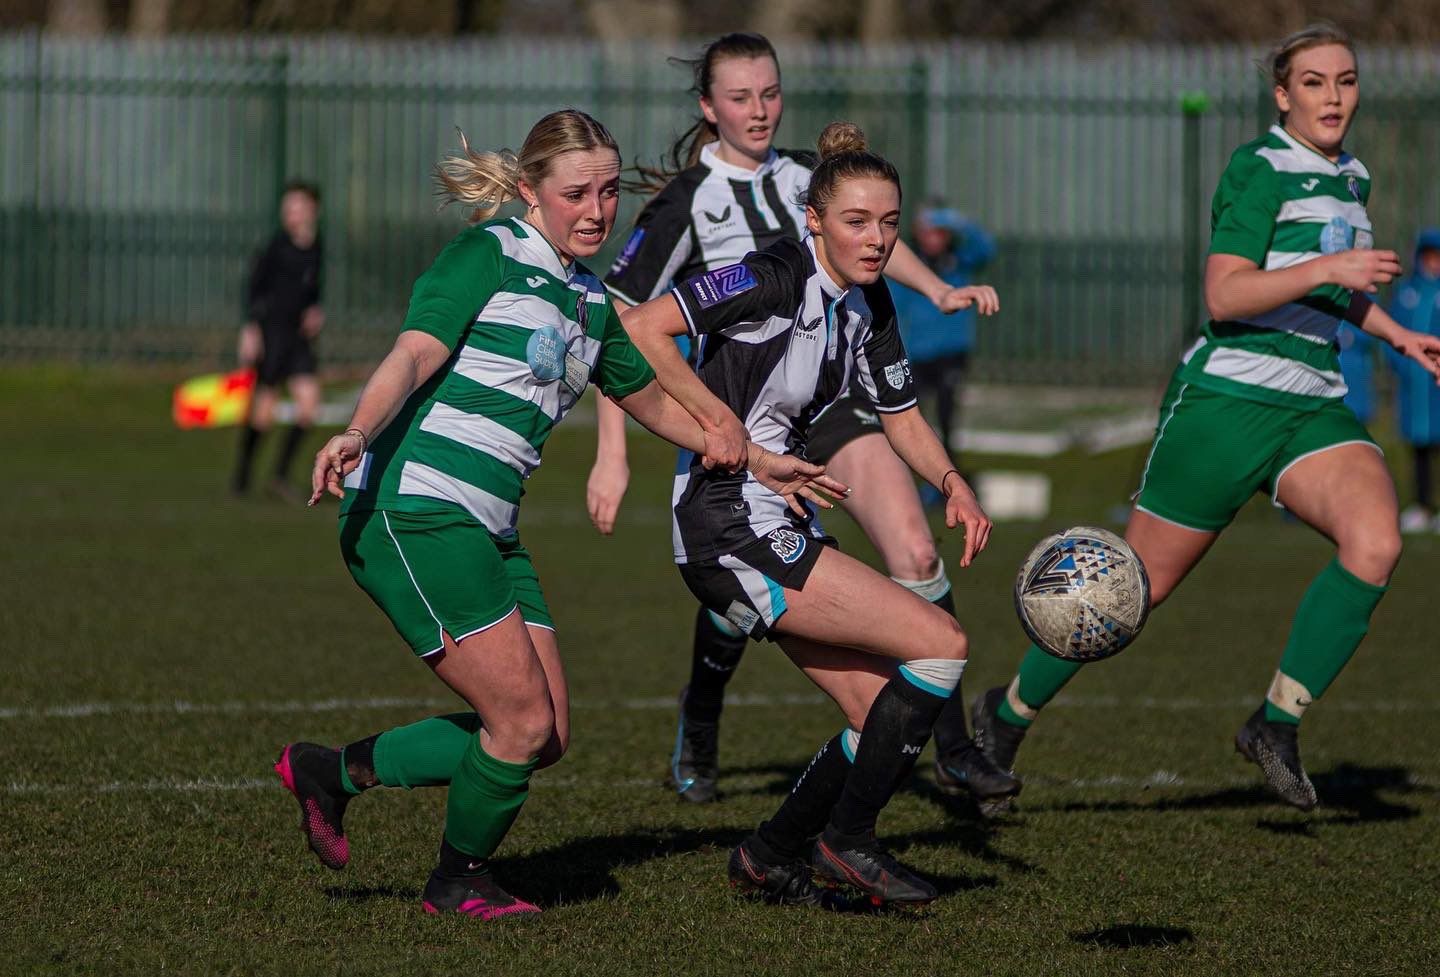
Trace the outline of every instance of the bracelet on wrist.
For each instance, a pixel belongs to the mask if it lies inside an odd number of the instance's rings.
[[[362,446],[360,452],[363,455],[368,448],[368,438],[364,431],[358,428],[351,427],[345,430],[341,435],[354,435],[360,439]]]
[[[946,483],[950,474],[956,474],[963,482],[963,478],[958,470],[952,468],[942,475],[940,485],[940,489],[943,496],[948,499],[950,495],[946,489]]]

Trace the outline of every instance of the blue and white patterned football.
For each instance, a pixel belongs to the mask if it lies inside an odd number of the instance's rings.
[[[1020,569],[1014,588],[1015,607],[1026,634],[1040,647],[1058,658],[1086,663],[1107,658],[1124,649],[1139,633],[1149,613],[1149,583],[1143,564],[1123,539],[1107,530],[1081,525],[1047,537],[1034,548]]]

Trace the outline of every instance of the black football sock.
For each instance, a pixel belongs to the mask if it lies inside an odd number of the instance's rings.
[[[853,764],[825,831],[826,840],[839,848],[854,848],[873,839],[878,815],[905,778],[909,776],[962,672],[964,660],[934,659],[909,662],[900,666],[895,676],[881,690],[868,713]]]
[[[246,424],[241,430],[236,468],[232,480],[232,488],[237,492],[243,493],[248,490],[253,460],[258,444],[263,432],[252,425]]]
[[[687,723],[695,725],[716,725],[723,709],[724,691],[746,648],[747,636],[724,619],[714,614],[702,606],[697,611],[692,652],[692,670],[684,710]]]
[[[809,843],[823,828],[843,790],[851,768],[853,753],[861,735],[848,728],[826,742],[815,755],[775,815],[759,827],[757,834],[767,847],[779,860],[801,857],[805,854]]]
[[[274,474],[275,481],[287,481],[291,464],[299,446],[308,432],[309,428],[296,423],[288,429],[275,465]]]

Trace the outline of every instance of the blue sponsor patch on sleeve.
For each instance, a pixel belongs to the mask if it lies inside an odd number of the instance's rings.
[[[702,309],[707,309],[721,302],[739,295],[756,287],[758,283],[749,267],[743,263],[737,263],[708,272],[691,279],[688,284],[692,294]]]
[[[646,232],[644,228],[636,228],[615,260],[610,270],[610,275],[615,276],[624,272],[628,267],[638,252]]]

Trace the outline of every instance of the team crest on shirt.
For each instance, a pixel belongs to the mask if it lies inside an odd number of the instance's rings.
[[[898,391],[904,389],[908,373],[908,364],[905,360],[901,362],[887,365],[884,369],[884,376],[889,386]]]
[[[806,543],[803,536],[789,529],[780,528],[772,531],[767,535],[771,541],[770,546],[784,564],[790,565],[796,562],[804,552]]]
[[[689,283],[692,293],[702,309],[707,309],[721,302],[739,295],[756,287],[758,283],[749,267],[743,263],[737,263],[710,271],[691,279]]]
[[[1347,186],[1354,199],[1359,203],[1361,199],[1359,182],[1357,177],[1350,175],[1347,179]]]

